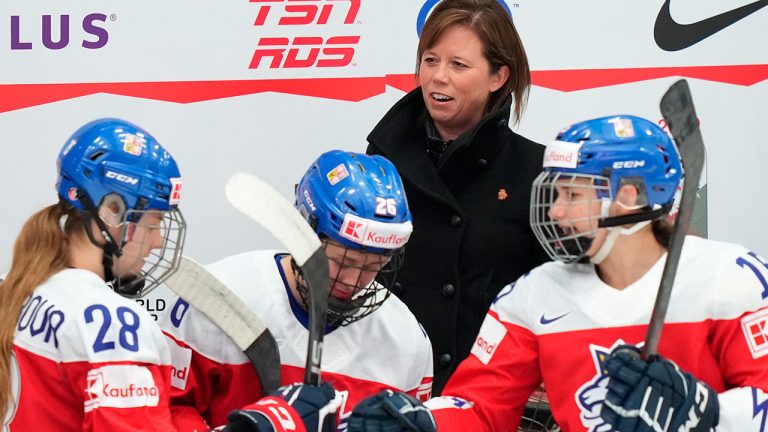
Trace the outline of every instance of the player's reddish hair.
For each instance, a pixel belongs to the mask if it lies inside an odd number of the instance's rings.
[[[510,16],[497,0],[443,0],[436,6],[425,23],[420,36],[417,52],[417,76],[423,53],[435,44],[444,31],[454,25],[464,26],[473,31],[484,44],[484,57],[489,61],[492,73],[497,73],[502,66],[508,66],[510,74],[504,86],[492,93],[486,107],[485,114],[499,108],[511,94],[514,99],[513,119],[519,123],[526,104],[531,83],[531,77],[527,56],[522,42]]]
[[[76,211],[60,203],[45,208],[32,215],[25,223],[14,244],[11,268],[6,278],[0,285],[0,413],[5,413],[12,402],[11,375],[11,356],[13,352],[14,333],[21,309],[34,290],[51,276],[69,265],[69,238],[78,235],[83,235],[84,220]],[[65,214],[68,216],[63,230],[59,223]]]

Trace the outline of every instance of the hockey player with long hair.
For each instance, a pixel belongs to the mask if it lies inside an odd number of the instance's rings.
[[[175,270],[184,240],[185,224],[178,207],[182,182],[179,170],[172,156],[147,132],[130,123],[115,119],[100,119],[84,125],[67,140],[58,156],[57,203],[38,211],[27,220],[15,242],[11,269],[0,286],[0,412],[3,416],[3,430],[20,431],[172,430],[167,382],[170,360],[166,339],[147,312],[132,300],[158,285]]]
[[[333,386],[340,404],[340,421],[342,426],[353,405],[366,396],[387,388],[427,399],[431,393],[432,361],[429,339],[409,309],[388,291],[399,268],[403,250],[412,230],[411,218],[401,180],[393,165],[383,157],[338,151],[323,153],[307,170],[295,190],[296,206],[322,240],[329,267],[327,325],[323,344],[322,379]],[[174,419],[181,429],[223,425],[229,412],[262,396],[259,377],[246,356],[229,337],[203,314],[181,298],[174,298],[158,323],[172,340],[175,376],[172,383]],[[210,265],[206,268],[230,289],[259,317],[274,336],[279,347],[281,383],[285,385],[302,381],[307,350],[308,292],[301,273],[290,255],[276,249],[241,253]],[[262,405],[233,413],[230,419],[244,425],[249,419],[251,430],[266,431],[281,430],[279,419],[269,417],[269,406]],[[315,417],[314,423],[304,418],[308,430],[335,429],[327,419],[333,416]],[[305,392],[319,391],[315,386],[298,386]],[[326,409],[329,397],[313,405]]]
[[[633,116],[619,115],[580,122],[563,130],[545,152],[543,171],[534,182],[531,203],[531,226],[554,261],[538,267],[501,291],[489,311],[470,354],[450,379],[442,395],[422,405],[403,394],[388,392],[372,396],[356,406],[348,422],[350,431],[503,431],[516,430],[528,397],[543,381],[555,420],[564,431],[752,431],[764,431],[768,414],[768,341],[765,330],[768,319],[768,261],[739,245],[688,236],[683,247],[658,355],[643,361],[638,354],[645,336],[665,262],[671,227],[667,219],[683,172],[678,151],[666,133],[654,123]]]

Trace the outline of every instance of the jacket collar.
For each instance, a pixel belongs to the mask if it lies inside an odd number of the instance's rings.
[[[474,166],[480,159],[490,162],[504,143],[499,138],[508,127],[512,100],[511,95],[500,108],[486,115],[475,127],[458,137],[450,145],[435,166],[426,152],[426,125],[428,115],[423,99],[421,88],[417,87],[406,95],[389,110],[369,135],[368,139],[380,152],[394,163],[403,178],[408,180],[422,192],[458,211],[459,207],[441,176],[454,163],[469,163]]]

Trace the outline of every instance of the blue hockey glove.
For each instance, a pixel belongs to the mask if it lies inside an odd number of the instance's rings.
[[[637,347],[624,345],[616,348],[604,362],[609,377],[605,402],[601,410],[601,417],[613,426],[615,430],[630,432],[657,432],[661,431],[688,432],[701,432],[713,430],[719,419],[719,406],[717,393],[704,383],[698,380],[690,374],[679,369],[675,363],[658,356],[648,361],[641,360]]]
[[[417,399],[404,393],[399,392],[395,393],[390,390],[384,390],[376,395],[366,398],[359,402],[352,412],[347,424],[349,432],[398,432],[402,431],[415,432],[435,432],[437,428],[431,412]]]
[[[281,387],[270,396],[261,399],[255,403],[229,413],[227,426],[225,431],[232,432],[331,432],[335,431],[337,422],[336,413],[341,403],[341,396],[335,392],[330,384],[324,382],[319,386],[311,386],[298,383]]]

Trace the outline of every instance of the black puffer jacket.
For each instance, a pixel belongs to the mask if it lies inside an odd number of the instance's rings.
[[[489,114],[473,129],[453,141],[437,163],[433,163],[427,153],[426,111],[420,88],[416,88],[394,105],[369,135],[368,153],[383,155],[392,161],[402,176],[413,219],[414,231],[406,247],[405,264],[392,291],[406,303],[425,328],[433,345],[435,368],[434,393],[438,394],[460,361],[467,357],[490,304],[502,287],[548,259],[529,226],[529,206],[532,181],[541,170],[544,147],[512,132],[508,127],[511,99],[499,110]]]

